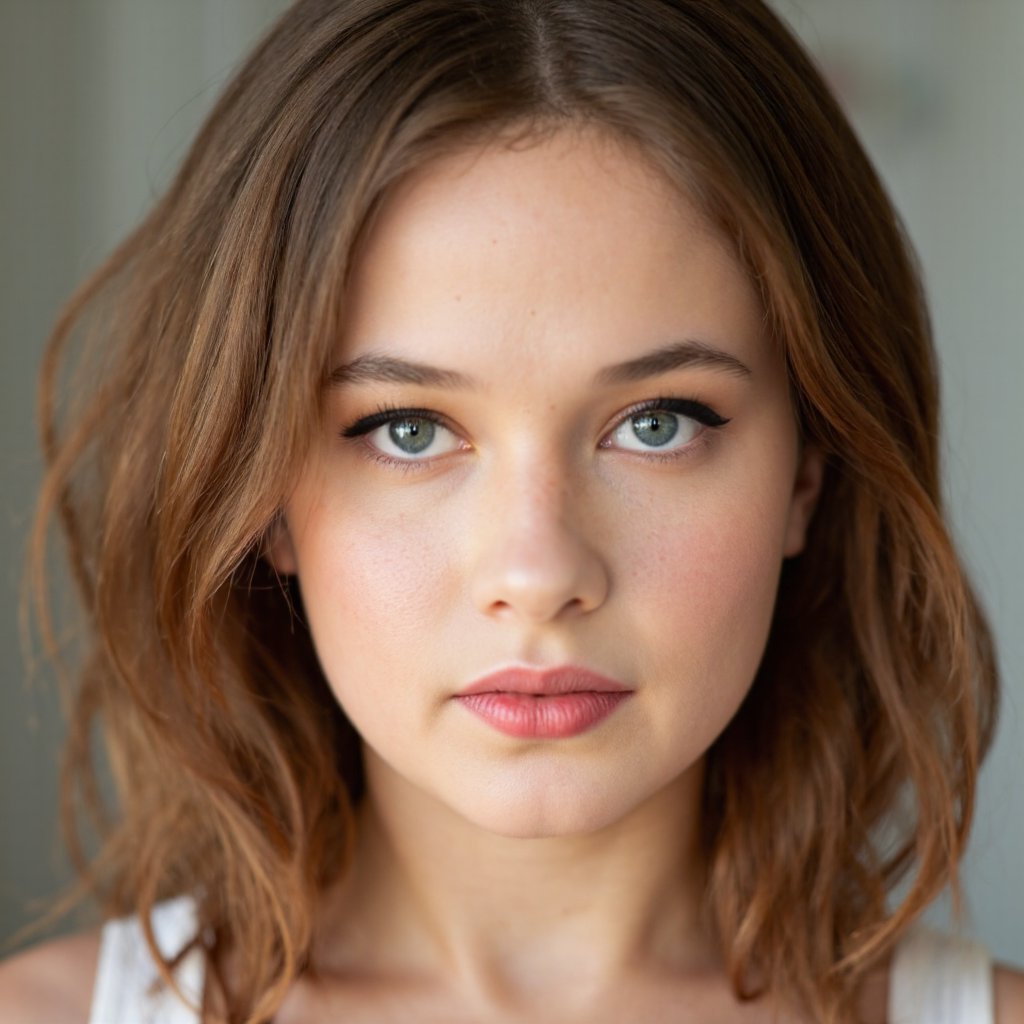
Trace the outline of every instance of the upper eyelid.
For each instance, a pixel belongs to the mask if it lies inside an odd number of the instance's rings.
[[[721,426],[730,422],[729,418],[723,417],[711,406],[696,399],[671,396],[660,396],[632,405],[620,414],[608,430],[614,430],[629,418],[651,411],[666,411],[693,419],[705,426]],[[404,418],[422,418],[444,427],[453,433],[460,433],[444,415],[434,410],[420,407],[385,406],[370,414],[360,418],[341,431],[342,436],[349,438],[364,435],[390,422]],[[705,423],[700,415],[690,415],[699,409],[719,421],[716,423]],[[678,408],[672,406],[687,406],[691,411]]]
[[[443,415],[432,410],[417,408],[397,407],[393,409],[381,409],[376,412],[360,418],[343,429],[340,434],[344,437],[351,438],[361,436],[390,422],[404,418],[423,418],[456,432]]]
[[[657,398],[638,403],[622,414],[616,422],[617,425],[634,416],[653,411],[666,411],[693,419],[707,426],[721,426],[729,422],[729,418],[723,417],[711,406],[696,399],[661,396]],[[707,419],[716,419],[717,423],[704,423],[702,415]],[[699,411],[698,415],[691,414]]]

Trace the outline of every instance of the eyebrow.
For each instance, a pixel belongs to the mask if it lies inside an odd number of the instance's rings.
[[[735,356],[695,339],[687,339],[665,345],[633,359],[603,368],[594,376],[593,385],[606,387],[640,381],[685,367],[704,367],[744,378],[752,376],[752,371]],[[436,367],[398,357],[376,353],[369,353],[333,369],[328,377],[331,388],[352,384],[377,383],[401,383],[447,389],[474,390],[480,386],[477,380],[458,371]]]
[[[639,381],[685,367],[700,367],[718,370],[738,377],[749,377],[753,374],[746,364],[733,355],[695,339],[688,339],[668,344],[636,358],[604,368],[595,376],[594,384],[608,386]]]
[[[438,387],[438,388],[471,390],[479,386],[474,379],[458,371],[443,369],[393,356],[371,353],[359,357],[349,363],[334,368],[329,375],[330,387],[340,387],[348,384],[381,383],[393,382]]]

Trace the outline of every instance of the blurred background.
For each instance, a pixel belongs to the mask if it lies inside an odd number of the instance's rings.
[[[921,257],[944,375],[946,487],[953,526],[999,641],[1006,692],[996,746],[983,774],[976,828],[965,874],[970,929],[1001,958],[1024,966],[1024,398],[1024,3],[1019,0],[773,0],[822,65],[891,192]],[[59,308],[76,283],[103,258],[163,190],[225,80],[287,0],[0,0],[0,427],[0,945],[70,876],[58,837],[56,753],[63,731],[60,707],[46,673],[30,680],[20,643],[17,611],[26,532],[40,470],[34,426],[34,387],[42,346]],[[940,926],[950,919],[944,900],[929,913]]]

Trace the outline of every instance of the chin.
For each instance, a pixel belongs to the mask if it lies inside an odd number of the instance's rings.
[[[537,839],[578,836],[592,834],[612,825],[624,818],[642,801],[642,796],[632,800],[620,793],[599,792],[594,786],[583,792],[575,787],[549,785],[542,787],[509,783],[500,794],[491,793],[452,807],[455,811],[478,828],[508,838]]]
[[[592,834],[615,823],[616,816],[568,814],[563,816],[555,815],[540,815],[528,811],[521,814],[513,813],[499,817],[475,817],[470,819],[475,826],[503,838],[518,839],[540,839],[563,838]]]

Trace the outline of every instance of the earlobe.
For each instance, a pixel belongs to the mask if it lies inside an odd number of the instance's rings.
[[[294,546],[283,513],[278,513],[267,531],[262,550],[262,556],[270,565],[278,575],[284,576],[297,574],[298,569]]]
[[[801,553],[805,545],[807,531],[819,499],[822,487],[826,462],[824,452],[814,443],[805,443],[802,448],[795,478],[788,519],[783,553],[786,558]]]

